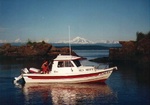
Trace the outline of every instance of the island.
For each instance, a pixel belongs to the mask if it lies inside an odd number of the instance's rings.
[[[57,48],[55,47],[51,44],[44,42],[45,41],[39,42],[35,42],[29,41],[24,45],[18,46],[14,46],[9,43],[6,43],[1,46],[0,47],[0,59],[2,60],[6,59],[13,60],[35,60],[39,59],[37,60],[46,59],[54,59],[58,54],[62,54],[65,55],[70,54],[70,49],[69,47],[65,47]],[[73,55],[77,55],[76,53],[71,50],[71,54]]]
[[[120,43],[122,47],[116,48],[110,48],[109,51],[109,57],[105,57],[101,58],[91,59],[90,61],[98,62],[102,62],[104,63],[109,62],[126,63],[139,63],[137,64],[146,63],[150,63],[150,32],[146,33],[146,34],[141,32],[137,32],[136,34],[137,38],[136,41],[119,41],[119,43]]]

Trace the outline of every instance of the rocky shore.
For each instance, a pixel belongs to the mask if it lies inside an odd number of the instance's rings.
[[[141,33],[137,33],[137,40],[135,41],[122,41],[118,42],[123,46],[120,48],[110,48],[109,51],[109,57],[99,58],[93,59],[89,61],[99,62],[103,62],[104,63],[109,62],[126,63],[141,63],[139,64],[146,63],[150,63],[150,32],[146,34]]]
[[[70,53],[70,49],[68,47],[58,48],[55,47],[51,45],[53,44],[45,43],[44,41],[42,42],[29,42],[25,45],[19,46],[13,46],[9,43],[4,44],[1,46],[0,47],[0,59],[22,60],[30,59],[31,60],[40,59],[44,59],[53,58],[57,56],[59,54],[63,54],[65,55]],[[78,55],[75,52],[71,51],[72,56],[73,55]]]
[[[141,33],[137,33],[137,37],[136,41],[122,41],[118,42],[122,45],[122,47],[116,48],[110,48],[109,51],[109,57],[99,58],[93,59],[89,61],[108,63],[108,62],[127,63],[150,63],[150,32],[146,34],[144,34],[140,32]],[[0,59],[19,60],[23,60],[28,59],[32,60],[39,59],[52,59],[58,55],[58,54],[62,54],[65,55],[70,54],[70,50],[69,47],[56,48],[51,44],[43,42],[33,42],[29,41],[26,45],[18,46],[13,46],[9,43],[6,43],[1,46],[0,47]],[[71,51],[72,56],[73,55],[77,55],[75,52]]]

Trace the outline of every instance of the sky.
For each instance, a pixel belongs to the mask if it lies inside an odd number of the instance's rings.
[[[136,33],[139,32],[148,33],[150,30],[150,0],[0,0],[0,42],[22,42],[30,40],[35,41],[41,41],[43,40],[47,42],[57,42],[61,40],[67,40],[69,35],[69,26],[70,28],[70,39],[74,38],[78,36],[89,40],[97,42],[101,40],[108,40],[121,41],[136,40]]]

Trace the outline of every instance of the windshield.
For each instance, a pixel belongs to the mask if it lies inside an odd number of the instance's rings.
[[[77,67],[81,66],[81,62],[80,64],[79,60],[73,60],[73,61]]]

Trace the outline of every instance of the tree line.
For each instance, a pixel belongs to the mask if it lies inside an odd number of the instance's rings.
[[[136,33],[137,39],[136,40],[137,42],[142,39],[145,38],[150,38],[150,31],[147,33],[138,32]]]

